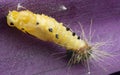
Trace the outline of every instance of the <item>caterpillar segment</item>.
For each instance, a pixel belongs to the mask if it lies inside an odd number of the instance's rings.
[[[52,42],[66,48],[67,52],[73,51],[72,52],[74,53],[71,53],[71,58],[72,60],[71,63],[74,63],[72,62],[73,60],[75,64],[76,63],[77,63],[81,61],[83,59],[88,58],[84,55],[90,55],[86,52],[90,51],[91,47],[89,46],[85,40],[83,40],[73,32],[70,29],[70,28],[64,26],[63,23],[60,23],[53,18],[43,14],[35,14],[32,12],[28,10],[19,11],[13,10],[14,11],[9,11],[7,18],[7,22],[10,27],[14,27],[20,30],[25,33],[28,33],[33,36],[41,40],[45,41]]]

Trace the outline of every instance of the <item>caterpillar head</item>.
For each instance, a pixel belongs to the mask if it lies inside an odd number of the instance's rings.
[[[29,30],[29,28],[34,28],[31,26],[34,26],[36,22],[35,23],[36,19],[35,15],[31,12],[27,10],[28,11],[19,11],[19,12],[14,10],[13,11],[9,11],[9,13],[7,17],[7,22],[10,27],[16,27],[18,29],[23,31],[24,32],[26,31],[24,30]]]
[[[9,13],[7,17],[7,22],[10,27],[15,27],[16,20],[18,15],[18,12],[16,11],[9,11]]]

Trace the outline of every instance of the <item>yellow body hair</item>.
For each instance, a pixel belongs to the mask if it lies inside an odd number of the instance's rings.
[[[72,32],[64,26],[63,25],[62,23],[57,22],[54,18],[47,16],[43,14],[35,14],[28,10],[20,11],[19,12],[14,10],[15,11],[9,11],[9,13],[7,17],[7,22],[9,26],[15,27],[20,30],[26,33],[28,33],[44,41],[48,41],[53,42],[59,45],[64,47],[68,50],[79,50],[85,48],[83,47],[87,47],[87,45],[85,41],[80,39],[77,35],[74,35],[76,34]]]

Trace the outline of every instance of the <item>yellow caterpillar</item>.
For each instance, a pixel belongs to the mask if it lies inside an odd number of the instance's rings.
[[[98,62],[100,62],[105,58],[107,58],[113,56],[109,53],[101,50],[100,47],[108,44],[107,42],[103,42],[91,43],[92,35],[91,28],[90,26],[89,39],[86,38],[84,32],[84,30],[81,26],[82,34],[82,39],[73,32],[70,29],[70,28],[64,26],[63,23],[60,23],[53,18],[43,14],[36,14],[28,10],[24,10],[20,11],[13,10],[14,11],[9,11],[8,15],[7,16],[7,22],[10,27],[14,27],[18,29],[27,34],[29,34],[41,40],[45,41],[52,42],[66,48],[66,51],[69,52],[71,58],[68,63],[69,65],[73,64],[78,63],[81,61],[86,61],[86,63],[88,67],[88,74],[90,74],[90,69],[88,60],[94,60]],[[26,8],[22,6],[18,3],[17,10],[20,8],[26,9]],[[92,22],[91,20],[91,24],[92,26]],[[102,66],[100,65],[98,64],[98,66]],[[65,7],[64,9],[66,9]]]
[[[79,35],[78,37],[74,32],[71,32],[70,28],[65,27],[62,23],[57,22],[54,18],[47,16],[43,14],[35,14],[28,10],[18,11],[20,12],[13,10],[13,11],[9,11],[9,13],[7,17],[7,22],[10,27],[15,27],[20,30],[24,32],[25,33],[29,33],[29,34],[34,36],[41,40],[46,41],[54,42],[55,43],[66,48],[66,50],[70,50],[76,53],[77,55],[77,57],[74,57],[74,63],[78,62],[83,58],[79,59],[78,57],[80,57],[82,53],[84,56],[84,54],[86,50],[90,50],[90,46],[88,46],[87,42],[84,40],[80,39]]]
[[[102,51],[98,48],[107,44],[107,42],[100,42],[93,44],[90,41],[90,40],[84,38],[84,40],[82,39],[73,32],[69,29],[71,28],[66,27],[61,23],[60,23],[53,18],[43,14],[36,14],[28,10],[18,11],[14,10],[9,12],[7,16],[7,22],[10,27],[14,27],[20,30],[25,33],[29,34],[41,40],[45,41],[52,42],[66,48],[67,52],[70,52],[71,58],[69,61],[69,65],[73,64],[78,63],[81,61],[85,62],[84,61],[86,60],[87,61],[88,69],[88,74],[90,74],[90,69],[88,61],[88,58],[92,59],[96,61],[100,61],[105,58],[110,57],[110,54],[104,51]],[[84,36],[84,32],[83,30],[83,34]],[[91,34],[91,31],[90,32]]]

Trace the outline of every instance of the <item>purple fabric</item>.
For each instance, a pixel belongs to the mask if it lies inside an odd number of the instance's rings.
[[[25,7],[30,10],[36,13],[43,13],[49,15],[53,17],[59,21],[65,23],[65,25],[69,27],[78,34],[80,34],[79,31],[80,31],[80,27],[77,22],[81,22],[84,26],[85,31],[88,32],[90,22],[91,18],[93,19],[93,23],[92,32],[94,28],[96,30],[94,36],[93,41],[98,41],[97,36],[98,34],[100,38],[101,39],[106,40],[110,39],[114,41],[112,46],[108,48],[107,47],[103,48],[107,51],[116,53],[120,54],[120,0],[65,0],[36,0],[0,0],[0,75],[68,75],[87,75],[87,68],[84,67],[80,64],[78,64],[69,69],[67,67],[63,67],[67,64],[67,59],[63,59],[55,60],[60,56],[53,56],[50,54],[62,51],[64,51],[64,49],[58,46],[51,43],[41,41],[28,35],[27,35],[16,29],[8,27],[6,23],[6,16],[9,10],[16,10],[16,7],[18,3],[20,3]],[[91,75],[107,75],[114,72],[119,71],[120,71],[120,63],[119,61],[115,61],[112,59],[108,59],[103,61],[106,62],[101,64],[102,65],[108,70],[106,71],[99,67],[95,67],[91,65]],[[67,8],[67,10],[59,10],[60,5],[65,5]],[[116,60],[120,60],[119,55],[115,57]],[[109,63],[113,66],[110,66],[104,63]]]

